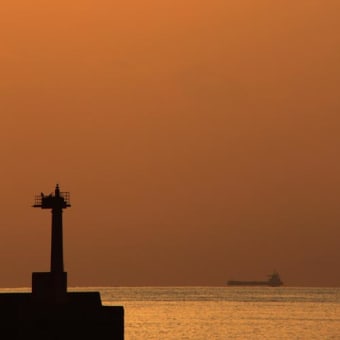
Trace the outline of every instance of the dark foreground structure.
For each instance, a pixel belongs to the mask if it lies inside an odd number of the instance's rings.
[[[36,196],[34,207],[52,210],[51,264],[50,272],[32,272],[32,293],[0,293],[0,339],[12,340],[81,340],[85,339],[102,340],[124,340],[124,306],[103,306],[99,292],[67,292],[67,274],[64,270],[63,259],[62,214],[64,208],[70,207],[69,193],[61,192],[57,184],[54,194]]]

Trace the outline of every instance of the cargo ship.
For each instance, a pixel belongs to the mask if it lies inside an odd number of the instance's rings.
[[[267,286],[276,287],[281,286],[284,284],[283,283],[278,272],[276,271],[275,270],[272,274],[268,275],[268,280],[264,281],[245,281],[231,280],[227,281],[227,285],[230,286]]]

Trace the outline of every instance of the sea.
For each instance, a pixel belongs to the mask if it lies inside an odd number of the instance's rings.
[[[103,305],[114,306],[123,306],[125,313],[125,340],[204,340],[245,339],[302,339],[311,340],[340,339],[340,288],[276,287],[237,287],[223,286],[221,287],[72,287],[68,291],[99,291]]]

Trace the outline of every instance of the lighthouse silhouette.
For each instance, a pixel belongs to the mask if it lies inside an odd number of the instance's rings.
[[[36,196],[32,207],[51,210],[52,215],[51,242],[51,259],[49,272],[32,272],[32,293],[0,293],[0,338],[8,340],[104,340],[124,340],[124,306],[108,306],[102,305],[100,291],[78,291],[67,292],[67,274],[64,270],[63,255],[63,210],[70,207],[70,194],[66,192],[61,192],[58,183],[53,193],[46,195],[42,193]]]
[[[60,192],[59,186],[57,183],[54,194],[45,195],[42,193],[36,196],[34,206],[35,208],[50,209],[52,214],[51,243],[51,253],[50,272],[44,273],[32,273],[32,292],[35,298],[46,300],[50,302],[61,303],[67,298],[67,274],[64,270],[63,255],[63,221],[62,217],[64,209],[71,207],[70,200],[70,194],[67,192]]]

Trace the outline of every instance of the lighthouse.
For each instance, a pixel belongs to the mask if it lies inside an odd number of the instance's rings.
[[[63,255],[63,210],[70,207],[70,196],[68,192],[61,192],[58,183],[53,193],[46,195],[42,193],[35,196],[33,207],[51,210],[52,217],[51,230],[51,258],[49,272],[32,272],[32,292],[8,293],[0,293],[0,317],[1,339],[20,340],[61,340],[72,340],[76,339],[89,340],[124,340],[124,306],[109,306],[103,305],[99,291],[67,291],[67,274],[64,270]]]
[[[55,273],[59,273],[64,272],[63,257],[63,225],[62,216],[63,210],[71,206],[69,196],[69,192],[60,192],[59,186],[57,183],[54,194],[46,195],[42,193],[38,196],[36,196],[34,207],[39,208],[46,209],[50,209],[52,213],[51,252],[51,260],[50,271]]]
[[[46,195],[42,193],[35,196],[35,201],[33,207],[38,208],[51,210],[52,217],[51,224],[51,247],[50,272],[42,273],[32,273],[32,294],[37,298],[47,299],[56,302],[61,302],[66,299],[67,285],[67,274],[64,270],[63,253],[63,210],[71,206],[70,201],[70,196],[69,192],[61,192],[58,183],[53,194]]]

